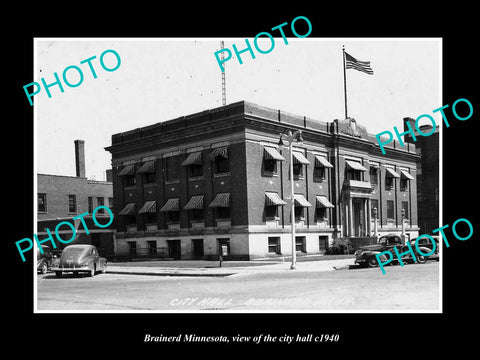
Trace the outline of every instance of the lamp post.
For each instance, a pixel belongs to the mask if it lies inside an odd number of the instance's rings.
[[[374,237],[377,238],[377,242],[378,240],[378,216],[377,207],[375,207],[373,208],[374,224]]]
[[[289,154],[290,162],[289,167],[290,171],[291,189],[291,234],[292,256],[292,261],[290,269],[296,269],[296,253],[295,230],[295,210],[294,187],[293,160],[293,142],[302,143],[303,139],[301,129],[294,132],[290,131],[286,134],[280,134],[280,139],[278,145],[281,151],[286,144],[282,141],[284,137],[288,143],[290,155]]]

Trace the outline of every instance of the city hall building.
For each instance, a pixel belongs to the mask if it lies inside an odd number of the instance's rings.
[[[407,238],[418,236],[417,209],[416,164],[420,157],[416,153],[414,144],[407,143],[402,147],[395,141],[387,146],[386,155],[382,154],[374,136],[352,118],[324,122],[243,101],[114,135],[111,146],[105,148],[112,154],[112,173],[116,235],[116,256],[155,256],[161,254],[176,259],[217,259],[222,245],[227,247],[230,259],[248,259],[291,255],[291,202],[290,155],[288,147],[279,148],[280,134],[302,130],[303,142],[294,142],[292,154],[294,185],[295,246],[298,253],[311,254],[323,253],[337,239],[349,239],[354,246],[376,242],[376,235],[402,232],[402,220]]]

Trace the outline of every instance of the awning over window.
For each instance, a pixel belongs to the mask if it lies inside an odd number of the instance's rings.
[[[268,147],[264,147],[264,158],[267,160],[275,160],[284,161],[285,159],[277,150],[276,148]]]
[[[201,152],[191,152],[187,157],[181,164],[182,166],[197,165],[201,165],[202,163]]]
[[[331,203],[330,203],[326,196],[316,196],[316,207],[319,208],[332,208],[335,206]]]
[[[387,167],[386,170],[386,175],[391,177],[398,178],[401,176],[392,169]]]
[[[215,148],[210,154],[209,156],[213,161],[216,157],[220,156],[225,157],[223,158],[228,159],[228,147],[226,146],[224,147]]]
[[[265,205],[268,206],[273,206],[286,205],[287,203],[283,200],[280,197],[277,192],[265,192],[266,197],[266,201]]]
[[[156,213],[156,201],[146,201],[142,207],[138,212],[139,214],[142,213]]]
[[[230,193],[218,193],[215,198],[209,205],[209,207],[214,207],[212,208],[219,207],[229,207],[230,205]]]
[[[177,198],[171,198],[173,199],[168,199],[164,206],[159,210],[160,212],[179,211],[179,199]]]
[[[199,195],[197,196],[192,196],[187,204],[185,205],[184,210],[201,209],[205,208],[204,207],[204,195]]]
[[[119,213],[119,215],[131,215],[135,214],[135,203],[128,203]]]
[[[146,161],[137,171],[137,173],[155,173],[155,161],[153,160],[149,161]]]
[[[407,178],[409,180],[414,180],[414,178],[411,174],[404,170],[400,170],[402,178]]]
[[[315,155],[315,166],[320,167],[333,168],[333,165],[328,162],[328,160],[324,157],[319,155]]]
[[[362,171],[366,171],[366,168],[362,166],[359,162],[346,160],[346,163],[348,167],[354,170]]]
[[[310,164],[309,160],[300,152],[294,151],[292,152],[293,158],[293,163],[296,164]]]
[[[310,207],[312,206],[306,199],[302,194],[294,194],[294,198],[295,206],[298,207]]]
[[[134,164],[129,164],[131,165],[126,165],[120,172],[118,175],[120,176],[133,175],[134,175]]]

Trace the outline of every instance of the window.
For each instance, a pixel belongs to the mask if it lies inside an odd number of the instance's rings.
[[[227,173],[230,171],[229,160],[228,147],[226,146],[224,147],[220,147],[213,149],[209,156],[212,161],[213,161],[213,165],[214,173],[217,174],[223,173]]]
[[[354,180],[361,181],[361,174],[362,172],[358,170],[352,169],[347,169],[346,178],[348,180]]]
[[[370,179],[370,183],[373,185],[377,185],[378,183],[378,168],[374,167],[371,166],[369,171]]]
[[[167,222],[170,223],[178,223],[180,219],[179,212],[180,211],[168,211],[167,213],[166,211],[167,217]]]
[[[217,210],[216,218],[221,219],[230,219],[230,207],[218,207]]]
[[[306,253],[306,244],[305,237],[303,236],[296,236],[295,239],[295,243],[296,251],[298,252],[302,252]]]
[[[317,207],[316,210],[316,220],[319,221],[323,221],[327,219],[327,208],[325,207]]]
[[[365,169],[359,161],[350,160],[346,160],[345,176],[346,180],[350,180],[363,181],[362,177],[363,177],[362,173],[367,170]]]
[[[45,193],[38,193],[38,211],[41,212],[47,212],[47,194]]]
[[[385,181],[385,189],[387,190],[391,190],[393,189],[394,179],[394,178],[390,176],[386,176]]]
[[[378,200],[376,199],[371,199],[371,218],[372,220],[375,219],[375,208],[377,213],[377,218],[379,218],[380,212],[380,210],[378,204]]]
[[[303,177],[303,164],[293,164],[293,170],[294,178],[298,178]]]
[[[109,197],[108,200],[108,207],[113,210],[114,204],[114,202],[113,204],[114,199],[113,197]]]
[[[266,219],[277,219],[278,217],[278,206],[276,205],[272,205],[270,206],[266,206],[265,209],[265,215]]]
[[[405,219],[409,219],[409,209],[408,202],[406,201],[402,201],[402,212],[404,213],[404,217]]]
[[[326,176],[326,171],[325,167],[321,166],[315,166],[314,171],[314,180],[321,181],[325,180]]]
[[[143,183],[146,184],[155,183],[156,181],[155,177],[155,173],[154,173],[148,172],[150,173],[144,173],[143,176]]]
[[[394,188],[395,184],[394,179],[396,178],[400,178],[400,175],[391,167],[386,167],[385,170],[386,170],[385,175],[385,189],[387,190],[391,190]]]
[[[316,155],[315,156],[314,177],[314,181],[318,181],[321,182],[326,180],[326,168],[333,168],[333,165],[327,160],[326,156]]]
[[[268,237],[268,252],[271,253],[281,254],[280,245],[280,237]]]
[[[400,181],[400,191],[407,191],[408,189],[408,184],[409,180],[405,178],[401,178]]]
[[[192,209],[191,212],[191,220],[195,221],[199,221],[204,220],[204,210],[203,208],[201,209]]]
[[[89,214],[93,213],[93,208],[94,210],[93,203],[93,197],[88,197],[88,212]]]
[[[284,161],[285,159],[278,151],[275,147],[264,147],[263,164],[263,175],[268,176],[272,176],[277,174],[278,172],[278,161]]]
[[[70,194],[69,196],[68,194],[68,204],[69,202],[68,208],[70,213],[75,213],[77,212],[76,195],[74,195]]]
[[[104,198],[102,197],[97,197],[97,207],[100,206],[104,206]],[[99,214],[103,214],[105,213],[104,208],[101,208],[97,210],[98,215]]]
[[[135,175],[125,175],[124,177],[123,175],[124,181],[124,186],[135,186],[136,182]]]
[[[395,219],[394,202],[393,200],[387,200],[387,219]]]
[[[187,174],[189,178],[195,177],[199,177],[203,175],[202,160],[202,154],[201,150],[196,152],[189,152],[185,159],[181,164],[181,166],[183,166],[187,167]]]
[[[145,212],[144,215],[145,224],[155,224],[157,221],[157,213],[155,212]]]
[[[278,172],[277,167],[277,163],[278,161],[274,159],[264,159],[263,166],[264,173],[268,174],[266,175],[270,175],[277,174]]]
[[[170,156],[165,159],[166,163],[166,180],[169,181],[174,180],[178,180],[179,176],[179,168],[178,157],[176,156]]]
[[[222,156],[218,156],[215,158],[214,165],[215,173],[219,174],[220,173],[228,173],[230,169],[229,164],[229,159]]]
[[[125,218],[125,221],[127,225],[135,225],[136,223],[136,216],[134,215],[127,215],[123,218]]]
[[[295,206],[294,208],[295,216],[295,220],[297,221],[304,220],[304,207],[302,206]]]
[[[202,165],[193,164],[188,166],[189,176],[190,177],[199,177],[203,175],[203,169]]]

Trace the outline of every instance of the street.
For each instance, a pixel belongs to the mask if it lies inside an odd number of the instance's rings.
[[[292,271],[252,272],[220,277],[197,277],[157,276],[107,273],[89,277],[68,275],[57,279],[53,273],[37,276],[38,310],[52,311],[93,310],[118,312],[155,311],[185,312],[226,310],[231,312],[242,311],[353,311],[357,312],[370,311],[420,311],[431,312],[439,310],[439,262],[432,261],[425,264],[414,264],[403,266],[390,266],[384,276],[378,268],[359,268],[317,272],[296,270]]]

